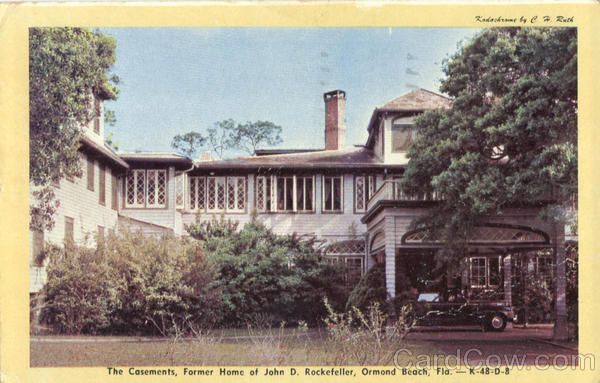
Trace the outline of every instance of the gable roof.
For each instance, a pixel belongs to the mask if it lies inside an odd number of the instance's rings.
[[[419,113],[428,110],[440,108],[449,109],[453,103],[450,98],[422,88],[421,88],[396,98],[379,107],[374,110],[367,128],[369,133],[369,137],[365,146],[369,148],[373,147],[376,131],[374,128],[377,124],[382,114],[387,113]]]
[[[422,111],[430,109],[443,108],[449,108],[451,105],[451,99],[445,96],[423,89],[418,89],[396,98],[376,109],[379,111]]]

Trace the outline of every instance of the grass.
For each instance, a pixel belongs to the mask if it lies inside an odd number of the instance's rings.
[[[378,347],[374,344],[362,344],[357,347],[358,353],[350,353],[335,346],[326,337],[300,335],[286,332],[284,337],[269,331],[272,335],[268,336],[249,334],[241,330],[224,333],[245,338],[236,339],[232,338],[223,339],[203,337],[180,341],[120,342],[114,339],[110,342],[79,342],[57,343],[31,342],[30,358],[32,367],[73,367],[96,366],[240,366],[331,365],[351,365],[368,364],[373,361],[371,353]],[[427,342],[402,341],[385,344],[379,350],[378,365],[393,365],[394,361],[393,356],[396,350],[404,348],[412,351],[412,355],[427,354],[444,354]],[[403,364],[409,361],[408,353],[401,353],[399,362]],[[86,337],[90,340],[99,339],[92,337]],[[58,337],[42,337],[54,339]],[[361,349],[364,355],[359,354]]]

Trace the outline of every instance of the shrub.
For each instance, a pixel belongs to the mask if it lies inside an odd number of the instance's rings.
[[[96,250],[71,245],[64,248],[53,247],[54,253],[50,254],[47,283],[43,290],[46,300],[42,313],[42,319],[60,333],[139,333],[169,335],[179,332],[188,332],[191,328],[206,327],[221,321],[222,304],[218,288],[213,286],[215,271],[204,258],[200,249],[194,241],[167,236],[151,237],[125,231],[118,235],[111,232]]]
[[[289,323],[301,320],[314,324],[325,313],[320,301],[326,295],[340,307],[346,299],[343,287],[343,275],[336,266],[327,264],[316,249],[314,237],[300,237],[296,235],[277,235],[260,223],[254,220],[246,225],[239,231],[234,229],[229,221],[214,219],[208,223],[198,223],[187,227],[188,232],[199,241],[204,254],[217,269],[217,274],[213,286],[220,288],[225,308],[223,326],[242,326],[255,320],[258,314],[272,325],[285,321]]]
[[[398,349],[398,342],[404,339],[414,324],[411,308],[403,305],[392,318],[382,310],[379,302],[373,302],[365,310],[361,310],[356,307],[352,307],[344,313],[339,313],[334,310],[325,298],[324,302],[328,315],[324,319],[328,331],[327,346],[328,354],[333,359],[329,363],[337,365],[374,365],[389,364]]]
[[[387,290],[385,284],[385,263],[377,263],[368,270],[361,278],[350,294],[345,307],[346,311],[350,311],[354,307],[360,310],[366,310],[372,303],[378,303],[382,307],[386,307]]]
[[[49,261],[47,269],[48,277],[42,293],[45,297],[45,302],[41,314],[41,320],[47,323],[56,331],[67,334],[74,334],[85,333],[94,334],[102,331],[111,325],[111,316],[118,304],[118,294],[115,280],[111,278],[111,271],[107,263],[102,255],[89,249],[68,245],[64,249],[54,246],[48,246],[45,251]]]

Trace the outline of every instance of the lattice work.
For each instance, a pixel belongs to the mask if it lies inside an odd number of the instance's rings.
[[[429,230],[421,230],[416,232],[415,232],[405,237],[405,242],[409,243],[414,242],[439,242],[439,241],[432,238],[430,233]]]
[[[356,180],[356,210],[364,210],[365,206],[364,207],[365,193],[365,178],[363,177],[357,177]]]
[[[148,205],[155,205],[156,201],[155,199],[156,179],[156,171],[150,169],[147,173],[147,177],[148,181],[147,190],[148,195],[147,196],[147,201]]]
[[[246,198],[245,197],[246,193],[245,178],[241,177],[237,178],[237,209],[240,210],[244,210],[245,208],[245,202]]]
[[[164,171],[158,171],[157,174],[157,203],[162,206],[166,205],[166,172]]]
[[[260,211],[265,211],[265,199],[266,201],[265,194],[265,181],[264,177],[258,177],[257,180],[257,210]]]
[[[219,210],[224,210],[225,206],[225,202],[226,197],[225,192],[225,180],[224,178],[220,178],[218,179],[217,180],[217,206]]]
[[[136,197],[135,204],[139,205],[143,205],[144,204],[145,182],[145,171],[141,170],[142,171],[135,171]]]
[[[545,242],[545,238],[540,234],[535,232],[510,228],[486,226],[482,226],[475,228],[472,239],[479,241],[502,242],[506,241],[507,242]]]
[[[205,209],[205,196],[206,192],[205,183],[205,179],[203,178],[197,178],[197,205],[198,209],[202,210]]]
[[[236,187],[236,179],[228,176],[227,181],[227,209],[229,210],[233,210],[235,209]]]
[[[208,209],[213,211],[216,207],[216,179],[214,178],[208,178],[207,190],[208,194]]]
[[[527,228],[518,228],[498,226],[491,226],[477,226],[474,230],[468,242],[480,242],[484,243],[489,242],[495,243],[497,242],[516,243],[547,243],[548,241],[546,237],[540,233],[531,230]],[[437,238],[433,238],[429,229],[423,229],[406,235],[403,240],[404,243],[438,243],[441,241]]]
[[[194,177],[190,177],[189,180],[189,200],[190,208],[191,210],[195,210],[197,205],[197,184],[198,178]]]
[[[325,254],[330,255],[350,255],[354,254],[365,255],[365,243],[363,239],[358,240],[348,240],[335,242],[330,244],[325,247]]]
[[[128,205],[133,205],[135,202],[135,173],[130,173],[127,175],[126,182],[126,192],[127,196],[126,201]]]
[[[181,172],[176,172],[175,175],[175,199],[176,207],[180,208],[184,206],[184,174]]]

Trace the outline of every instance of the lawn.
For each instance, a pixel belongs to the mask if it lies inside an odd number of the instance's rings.
[[[279,332],[275,330],[269,331],[270,335],[250,333],[242,330],[227,330],[210,337],[199,337],[183,339],[166,339],[142,340],[138,338],[92,337],[39,337],[31,343],[30,358],[32,367],[118,366],[216,366],[223,365],[234,366],[337,365],[393,365],[395,352],[400,349],[411,349],[412,355],[427,354],[443,354],[428,342],[414,341],[402,341],[384,342],[379,346],[371,341],[350,342],[341,344],[333,343],[321,334],[312,331],[307,334],[297,334],[292,331]],[[409,361],[408,353],[399,353],[401,366]]]

